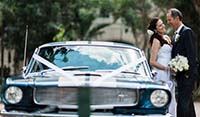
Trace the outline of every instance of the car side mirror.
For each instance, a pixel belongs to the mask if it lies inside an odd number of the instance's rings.
[[[26,68],[26,66],[23,66],[22,69],[22,76],[25,76]]]

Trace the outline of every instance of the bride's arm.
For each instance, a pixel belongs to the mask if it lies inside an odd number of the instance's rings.
[[[153,41],[151,49],[150,64],[152,66],[161,70],[168,70],[168,67],[166,67],[158,63],[156,60],[158,53],[159,50],[161,46],[160,41],[158,39],[154,38]]]

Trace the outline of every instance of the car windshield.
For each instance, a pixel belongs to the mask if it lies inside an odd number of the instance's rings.
[[[66,71],[69,70],[74,70],[95,71],[104,71],[108,70],[112,71],[120,68],[128,64],[133,63],[133,67],[131,67],[125,71],[122,72],[127,73],[131,73],[136,72],[140,74],[146,75],[144,64],[138,64],[137,61],[141,56],[138,50],[129,48],[125,48],[112,46],[85,46],[81,45],[83,46],[61,46],[45,47],[40,49],[38,55],[43,58],[49,62]],[[45,70],[50,70],[50,68],[46,65],[40,62],[36,61],[31,72],[39,72]],[[135,67],[134,65],[135,62]]]

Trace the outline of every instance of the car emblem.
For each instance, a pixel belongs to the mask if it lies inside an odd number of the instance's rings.
[[[117,96],[117,97],[119,101],[120,102],[124,102],[124,98],[125,98],[129,95],[127,95],[122,92],[120,92]]]

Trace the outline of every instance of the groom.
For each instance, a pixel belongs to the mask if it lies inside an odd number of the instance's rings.
[[[179,10],[175,8],[172,8],[168,10],[167,15],[167,21],[170,26],[175,29],[175,39],[173,40],[172,57],[173,58],[177,55],[181,55],[187,57],[187,58],[189,62],[189,70],[185,72],[180,72],[176,73],[176,78],[178,89],[177,111],[177,117],[196,117],[192,97],[192,93],[194,85],[195,80],[197,76],[197,70],[196,55],[195,40],[196,38],[192,29],[188,27],[183,24],[182,19],[183,18],[182,14]]]

